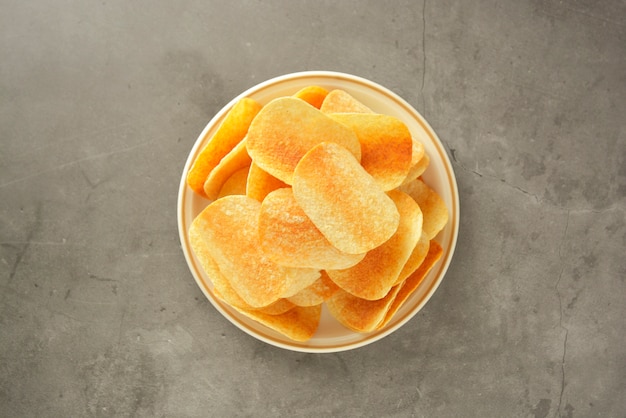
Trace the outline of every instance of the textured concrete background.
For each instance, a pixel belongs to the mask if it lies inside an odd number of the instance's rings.
[[[623,417],[626,413],[626,3],[619,1],[564,0],[390,1],[32,1],[0,0],[0,417],[26,417],[381,416],[398,417]],[[177,239],[176,192],[187,153],[209,118],[231,98],[260,81],[289,72],[315,69],[343,71],[371,79],[399,93],[425,115],[449,150],[458,178],[462,211],[457,253],[442,285],[426,307],[402,329],[375,344],[354,351],[323,355],[294,353],[274,348],[245,335],[220,316],[202,295],[187,268]]]

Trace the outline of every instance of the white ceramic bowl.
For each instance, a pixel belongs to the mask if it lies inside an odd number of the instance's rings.
[[[452,166],[442,144],[433,130],[421,115],[407,102],[391,91],[371,81],[350,74],[322,71],[312,71],[289,74],[271,79],[255,86],[242,93],[225,106],[211,119],[197,139],[188,157],[181,178],[178,200],[178,228],[183,251],[192,274],[201,290],[217,310],[233,324],[250,335],[273,346],[300,352],[337,352],[361,347],[379,340],[403,326],[426,304],[441,282],[450,263],[455,248],[459,223],[459,200],[457,186]],[[339,88],[348,92],[375,112],[394,116],[403,121],[414,134],[425,131],[427,135],[419,135],[431,160],[429,167],[423,176],[424,180],[441,195],[449,210],[449,222],[436,238],[443,248],[443,255],[426,278],[384,329],[366,333],[356,333],[340,325],[324,307],[318,330],[311,340],[303,343],[293,341],[274,331],[240,314],[214,296],[211,281],[201,267],[190,246],[187,232],[192,221],[209,202],[191,191],[186,182],[186,173],[200,151],[219,126],[229,109],[242,97],[249,97],[264,105],[276,97],[291,95],[308,85],[318,85],[328,90]]]

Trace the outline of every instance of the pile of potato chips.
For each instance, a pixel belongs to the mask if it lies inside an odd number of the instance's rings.
[[[430,163],[423,145],[398,118],[374,112],[345,91],[309,86],[290,96],[276,98],[263,106],[249,98],[240,99],[228,112],[218,129],[198,155],[186,177],[190,189],[212,202],[194,219],[188,232],[192,249],[214,286],[213,294],[237,311],[296,341],[307,341],[318,329],[322,305],[344,326],[356,332],[370,332],[384,327],[421,282],[442,254],[442,247],[433,239],[448,221],[448,211],[441,197],[420,178]]]

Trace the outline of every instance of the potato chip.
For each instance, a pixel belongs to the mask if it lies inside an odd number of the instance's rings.
[[[284,291],[281,295],[282,298],[288,298],[296,294],[313,283],[320,278],[320,272],[318,269],[306,268],[285,267],[286,275],[286,286]]]
[[[252,161],[248,175],[246,189],[246,195],[261,202],[271,191],[281,188],[289,187],[288,185],[265,171]]]
[[[366,254],[346,254],[334,247],[324,236],[308,217],[295,199],[291,188],[282,188],[269,193],[262,203],[259,218],[259,235],[262,250],[269,259],[281,265],[293,267],[324,269],[339,269],[351,267],[361,261]]]
[[[322,271],[321,276],[317,281],[305,288],[296,294],[288,298],[289,301],[299,306],[312,306],[320,304],[329,298],[340,289],[329,277],[326,272]]]
[[[388,193],[393,200],[400,214],[399,226],[393,236],[381,245],[368,252],[360,263],[350,268],[341,270],[326,270],[329,277],[341,288],[347,292],[362,299],[373,300],[383,298],[395,284],[402,269],[415,247],[422,233],[422,213],[418,205],[410,196],[394,189]]]
[[[196,158],[191,167],[187,175],[187,183],[192,190],[205,198],[204,185],[209,174],[218,164],[224,156],[230,152],[234,147],[242,141],[248,130],[249,125],[260,110],[262,106],[254,100],[248,98],[244,98],[239,101],[229,110],[220,126]]]
[[[372,175],[381,188],[386,191],[391,190],[399,186],[407,176],[412,160],[413,151],[420,153],[419,146],[414,144],[409,129],[402,121],[394,117],[380,114],[368,113],[336,113],[328,115],[333,119],[351,128],[356,134],[361,146],[361,164],[370,175]],[[421,151],[423,156],[423,145]]]
[[[231,195],[246,195],[246,190],[247,180],[250,168],[249,166],[238,170],[231,176],[226,180],[219,191],[218,198]]]
[[[243,306],[239,304],[231,303],[228,297],[224,297],[224,295],[216,287],[213,290],[214,295],[220,300],[225,303],[234,308],[238,308],[270,315],[278,315],[286,312],[291,309],[293,309],[296,305],[291,302],[287,299],[282,298],[265,307],[255,308],[252,307],[243,302]]]
[[[221,189],[226,181],[236,172],[243,168],[249,167],[251,163],[251,159],[247,152],[246,145],[246,139],[244,139],[228,153],[210,173],[204,185],[204,189],[205,195],[208,199],[213,200],[217,198]]]
[[[415,125],[412,132],[414,145],[411,167],[406,179],[405,178],[404,184],[408,183],[416,179],[424,173],[429,164],[430,160],[429,156],[425,152],[423,144],[430,141],[430,137],[425,128],[421,125]]]
[[[249,309],[253,308],[239,296],[232,287],[229,280],[220,272],[217,264],[211,255],[209,248],[204,238],[204,233],[206,218],[199,216],[194,219],[189,230],[189,236],[191,247],[199,262],[214,286],[213,293],[219,296],[225,302],[230,305]]]
[[[415,165],[422,159],[425,154],[425,149],[423,143],[419,140],[413,136],[412,137],[412,153],[411,166]]]
[[[430,246],[430,242],[426,234],[422,231],[420,238],[417,243],[410,256],[403,267],[395,283],[396,285],[402,282],[410,275],[421,265],[425,258],[429,250]]]
[[[428,154],[424,153],[421,159],[414,164],[412,163],[406,178],[401,185],[405,185],[413,181],[421,176],[425,172],[429,165],[430,161]]]
[[[303,88],[293,95],[295,97],[301,99],[318,109],[320,108],[324,100],[328,93],[327,90],[319,86],[312,85]]]
[[[320,108],[323,113],[374,113],[373,111],[344,90],[336,89],[329,92],[325,98]]]
[[[273,100],[264,107],[253,121],[247,135],[247,147],[249,154],[257,165],[275,177],[288,184],[292,184],[293,172],[300,159],[313,147],[322,142],[334,142],[341,145],[350,151],[359,162],[361,157],[361,147],[357,138],[353,131],[347,127],[333,120],[312,106],[302,100],[291,97],[283,97]]]
[[[431,240],[428,253],[425,259],[418,269],[412,274],[402,283],[398,293],[386,314],[385,319],[379,324],[378,328],[381,328],[388,324],[388,323],[407,300],[419,286],[443,254],[443,250],[440,244]]]
[[[357,332],[369,332],[375,330],[378,324],[383,321],[399,290],[399,286],[394,286],[383,298],[376,300],[366,300],[355,296],[343,290],[338,291],[325,302],[331,315],[347,328]]]
[[[364,169],[349,151],[336,143],[324,142],[311,149],[301,160],[295,170],[293,178],[293,195],[306,214],[331,244],[341,251],[350,254],[359,254],[369,251],[385,242],[394,234],[398,227],[400,216],[392,199],[384,193],[372,177]]]
[[[235,307],[236,310],[246,316],[282,334],[295,341],[306,341],[313,337],[319,325],[321,314],[321,305],[305,307],[297,306],[281,314],[275,315],[266,314],[257,310],[247,310]]]
[[[241,298],[252,307],[264,307],[278,300],[287,289],[287,272],[285,268],[277,265],[265,257],[261,250],[258,235],[258,215],[261,203],[245,196],[226,196],[210,204],[198,215],[194,221],[220,271],[229,280],[232,287]]]
[[[412,137],[412,146],[411,161],[409,170],[403,182],[406,183],[418,177],[424,172],[420,172],[422,166],[427,167],[422,163],[421,165],[420,163],[425,155],[425,151],[423,143],[422,143],[414,137]]]
[[[243,309],[254,310],[263,313],[274,315],[281,314],[297,306],[287,299],[281,298],[266,307],[254,308],[245,302],[235,291],[232,287],[228,279],[222,275],[216,263],[213,259],[203,238],[199,222],[191,225],[189,233],[191,246],[201,264],[214,286],[213,293],[224,302],[231,306]]]
[[[257,312],[266,314],[271,315],[279,315],[284,313],[294,308],[296,305],[287,299],[283,298],[278,299],[278,300],[267,306],[258,308],[252,308]]]
[[[441,196],[420,179],[417,179],[407,184],[403,185],[398,189],[408,194],[418,203],[424,215],[424,220],[423,229],[430,241],[441,231],[448,221],[448,210]]]

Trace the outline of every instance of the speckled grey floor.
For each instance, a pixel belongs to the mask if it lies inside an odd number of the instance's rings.
[[[626,413],[626,75],[626,4],[622,1],[349,1],[19,1],[4,0],[0,17],[0,416],[103,417],[303,416],[476,417],[623,417]],[[366,348],[337,354],[317,355],[288,352],[259,342],[235,328],[208,304],[189,273],[179,246],[176,221],[176,197],[180,174],[191,146],[210,117],[231,98],[260,81],[284,73],[317,69],[342,71],[369,78],[394,90],[424,114],[446,145],[458,176],[462,211],[457,252],[445,280],[427,306],[401,330]]]

